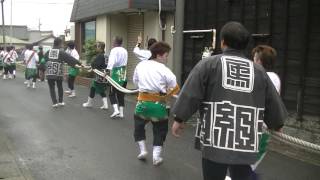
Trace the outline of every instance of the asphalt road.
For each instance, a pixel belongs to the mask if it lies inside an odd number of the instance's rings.
[[[151,154],[152,142],[152,135],[150,126],[147,127],[147,140],[149,152],[148,160],[144,163],[136,159],[137,153],[137,147],[133,140],[133,116],[134,102],[130,100],[126,101],[125,119],[109,119],[112,110],[99,110],[102,103],[99,95],[96,96],[94,108],[88,109],[82,107],[82,103],[86,102],[89,91],[87,87],[76,86],[77,97],[72,99],[65,97],[66,106],[56,109],[52,108],[47,83],[38,83],[36,89],[27,89],[23,83],[23,79],[20,74],[16,80],[0,80],[0,131],[4,132],[8,137],[20,163],[27,166],[36,180],[160,180],[202,180],[201,169],[201,154],[193,148],[193,128],[186,129],[183,137],[179,139],[174,138],[169,132],[165,146],[164,157],[164,163],[158,167],[153,167]],[[320,167],[289,158],[274,152],[269,152],[258,170],[263,180],[318,180],[320,173]]]

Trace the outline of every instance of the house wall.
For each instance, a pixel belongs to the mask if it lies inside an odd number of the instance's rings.
[[[165,42],[167,42],[170,46],[172,48],[168,58],[168,62],[167,65],[172,71],[174,66],[173,63],[174,59],[173,58],[173,42],[174,44],[173,39],[173,34],[171,32],[171,26],[174,26],[174,14],[168,13],[166,16],[166,23],[165,38]]]
[[[163,33],[160,28],[159,21],[158,12],[154,11],[144,12],[144,41],[148,38],[155,38],[159,41],[163,40],[167,43],[173,48],[173,36],[172,36],[170,27],[173,26],[174,22],[174,14],[168,13],[167,12],[165,20],[166,24],[166,28],[164,34],[161,33]],[[173,49],[172,49],[170,54],[169,55],[167,64],[169,68],[173,68]],[[145,45],[145,48],[147,48],[147,45]]]
[[[106,34],[107,28],[107,15],[101,15],[96,18],[96,40],[102,42],[107,43],[107,32]]]
[[[158,5],[159,1],[157,0],[78,0],[74,3],[71,17],[71,21],[73,22],[81,20],[83,20],[101,15],[108,13],[111,13],[125,11],[129,9],[149,9],[153,10],[158,9]],[[166,11],[168,10],[172,10],[176,7],[175,6],[174,0],[162,0],[162,10]]]
[[[53,46],[54,38],[51,38],[47,39],[38,43],[39,47],[40,45],[43,46],[48,46],[52,47]]]
[[[81,22],[76,22],[75,25],[75,47],[79,54],[81,55],[82,53],[82,41]]]
[[[23,40],[28,41],[29,37],[28,34],[28,30],[27,26],[19,26],[13,25],[12,28],[12,37]],[[5,35],[10,36],[11,36],[11,26],[5,25],[4,27]],[[0,35],[2,35],[2,28],[0,31]]]
[[[281,95],[288,109],[299,116],[305,114],[320,115],[320,75],[319,71],[320,65],[319,55],[320,51],[320,24],[318,23],[320,15],[320,1],[316,0],[263,0],[259,1],[253,0],[234,1],[216,0],[205,0],[201,1],[195,0],[187,0],[185,8],[185,30],[198,29],[209,29],[216,28],[218,33],[215,53],[220,53],[219,43],[219,31],[224,24],[229,21],[240,21],[252,34],[259,34],[262,36],[254,36],[246,51],[247,56],[251,59],[250,52],[253,47],[259,44],[266,44],[275,48],[278,53],[275,70],[279,75],[282,82]],[[211,45],[212,37],[212,33],[201,33],[192,35],[203,36],[203,38],[192,38],[191,34],[184,34],[183,72],[182,79],[186,79],[190,71],[201,58],[201,53],[204,47]]]
[[[158,40],[158,42],[161,38],[161,31],[159,27],[158,13],[154,11],[149,11],[151,12],[145,12],[144,15],[144,40],[146,40],[148,38],[154,38]]]
[[[115,15],[111,15],[110,18],[110,33],[109,38],[110,36],[109,48],[109,52],[112,47],[112,41],[115,36],[121,36],[123,39],[123,47],[126,48],[127,48],[127,32],[128,34],[127,27],[127,16],[123,14],[117,14]]]

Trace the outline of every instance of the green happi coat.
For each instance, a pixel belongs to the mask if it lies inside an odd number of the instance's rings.
[[[126,74],[126,66],[123,66],[119,67],[114,67],[111,72],[111,78],[120,85],[123,86],[126,81],[127,81]]]

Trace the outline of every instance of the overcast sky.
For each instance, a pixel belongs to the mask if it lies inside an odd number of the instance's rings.
[[[41,23],[41,30],[53,30],[55,35],[58,35],[63,33],[66,27],[67,26],[71,26],[69,22],[72,10],[74,0],[5,0],[4,2],[5,22],[6,25],[10,25],[11,19],[11,1],[12,1],[12,25],[27,25],[30,29],[34,30],[38,30],[39,18]],[[2,26],[2,17],[0,20]]]

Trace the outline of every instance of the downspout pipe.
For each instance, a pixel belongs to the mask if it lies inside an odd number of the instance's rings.
[[[175,74],[177,78],[177,83],[181,85],[182,82],[181,82],[183,59],[183,43],[184,35],[183,37],[184,23],[184,14],[185,0],[176,0],[175,22],[175,31],[174,35],[173,52],[173,71]]]

